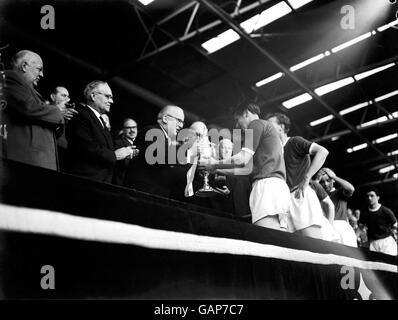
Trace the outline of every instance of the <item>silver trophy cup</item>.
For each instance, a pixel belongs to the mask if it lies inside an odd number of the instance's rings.
[[[201,197],[209,197],[214,195],[218,192],[210,186],[209,183],[209,174],[208,170],[203,172],[203,177],[204,183],[202,187],[197,191],[196,191],[195,195]],[[210,158],[213,154],[213,149],[214,151],[213,145],[211,142],[206,139],[199,142],[198,143],[198,149],[199,159],[201,160],[205,160]]]

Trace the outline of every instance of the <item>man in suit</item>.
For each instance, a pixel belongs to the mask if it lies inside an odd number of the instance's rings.
[[[72,119],[72,117],[78,112],[74,108],[74,104],[69,103],[70,99],[68,90],[64,87],[60,86],[56,86],[50,95],[50,99],[53,104],[59,108],[65,119],[65,123],[63,126],[63,133],[57,140],[57,149],[58,153],[59,167],[60,171],[66,171],[67,157],[67,142],[65,134],[65,127],[68,121]]]
[[[3,112],[3,121],[7,129],[7,137],[4,141],[4,146],[3,153],[6,158],[49,169],[57,170],[58,166],[57,158],[56,137],[56,133],[61,135],[64,121],[64,117],[59,108],[54,105],[46,104],[43,98],[35,89],[39,81],[43,76],[43,62],[40,56],[32,51],[22,50],[17,53],[11,61],[12,69],[5,72],[5,84],[4,93],[7,104]]]
[[[184,190],[186,182],[186,172],[191,165],[186,165],[186,154],[178,149],[180,145],[177,140],[178,132],[184,127],[184,111],[180,108],[176,106],[168,105],[159,112],[156,125],[149,126],[140,131],[136,141],[136,145],[140,152],[135,161],[131,162],[126,175],[125,182],[125,186],[133,188],[142,191],[178,200],[184,200]]]
[[[115,150],[111,135],[106,126],[105,120],[100,116],[110,111],[111,105],[113,101],[112,91],[107,83],[102,81],[93,81],[86,86],[84,93],[86,103],[77,107],[78,114],[68,123],[66,134],[68,145],[69,172],[78,175],[102,182],[111,183],[113,175],[114,167],[117,161],[125,159],[133,154],[133,148],[129,147],[123,147]]]
[[[116,139],[114,141],[115,148],[128,147],[134,145],[134,141],[137,136],[137,122],[130,118],[126,118],[123,122],[123,126],[121,135]],[[118,161],[115,167],[113,181],[114,184],[120,185],[124,184],[125,175],[131,161],[130,156],[122,161]],[[135,149],[133,156],[138,155],[139,149]]]

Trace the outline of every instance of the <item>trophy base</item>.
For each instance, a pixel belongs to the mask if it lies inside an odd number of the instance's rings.
[[[203,187],[197,191],[196,191],[195,195],[199,197],[210,197],[216,195],[218,192],[210,186],[205,186]]]

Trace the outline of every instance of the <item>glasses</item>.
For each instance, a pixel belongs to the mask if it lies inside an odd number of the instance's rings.
[[[184,121],[178,118],[171,115],[166,115],[176,120],[177,122],[178,123],[182,125],[183,127],[184,125]]]
[[[107,94],[100,92],[94,92],[94,93],[102,95],[108,99],[109,100],[113,100],[113,96],[111,94]]]

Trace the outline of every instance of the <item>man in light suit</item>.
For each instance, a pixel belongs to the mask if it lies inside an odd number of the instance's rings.
[[[46,104],[43,98],[35,89],[39,81],[43,76],[43,62],[39,55],[31,51],[25,50],[21,50],[12,58],[12,70],[6,70],[5,75],[6,79],[5,84],[4,93],[7,104],[3,112],[3,122],[7,127],[7,137],[4,141],[3,157],[48,169],[57,170],[58,166],[57,157],[56,138],[56,134],[61,134],[64,121],[64,117],[59,108],[54,105]]]
[[[86,103],[77,107],[78,112],[68,124],[66,131],[66,136],[68,143],[68,157],[69,161],[68,170],[70,173],[78,175],[102,182],[111,183],[115,164],[118,160],[122,160],[133,155],[133,148],[129,147],[123,147],[115,150],[112,137],[101,115],[109,112],[113,101],[112,91],[107,83],[102,81],[93,81],[86,86],[84,93]]]

